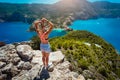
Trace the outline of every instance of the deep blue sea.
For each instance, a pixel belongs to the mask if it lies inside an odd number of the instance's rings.
[[[84,20],[78,20],[74,21],[70,27],[74,29],[75,30],[86,30],[91,32],[101,37],[105,40],[111,44],[119,51],[120,51],[120,18],[101,18],[99,19]]]
[[[34,32],[28,32],[28,30],[30,26],[31,25],[21,22],[7,22],[3,23],[0,23],[0,41],[2,41],[8,44],[9,43],[17,42],[26,41],[30,40],[32,36],[36,35],[36,33]],[[57,28],[59,29],[54,29],[49,36],[49,38],[51,38],[57,36],[61,36],[67,33],[62,29]]]

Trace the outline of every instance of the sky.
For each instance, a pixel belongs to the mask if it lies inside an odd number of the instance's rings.
[[[61,0],[0,0],[0,2],[15,3],[31,3],[29,4],[34,3],[38,3],[51,4],[55,3]],[[116,3],[120,3],[120,0],[87,0],[91,2],[98,1],[107,1]]]

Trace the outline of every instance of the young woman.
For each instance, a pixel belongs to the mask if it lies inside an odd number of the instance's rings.
[[[49,21],[45,18],[40,19],[42,20],[36,21],[35,21],[34,25],[35,23],[35,28],[39,38],[40,38],[41,41],[40,48],[42,52],[42,58],[43,64],[46,70],[48,68],[49,56],[51,49],[50,50],[50,45],[48,41],[48,37],[53,28],[53,23]],[[47,31],[44,25],[46,23],[48,23],[49,28],[48,29]],[[40,24],[42,28],[40,29],[39,30],[39,26]]]

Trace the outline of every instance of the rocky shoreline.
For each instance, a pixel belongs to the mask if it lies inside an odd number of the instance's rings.
[[[52,66],[50,72],[43,72],[46,71],[42,69],[42,58],[41,51],[39,50],[33,50],[29,45],[29,43],[25,42],[23,42],[21,43],[7,44],[7,45],[0,47],[0,80],[44,80],[42,79],[55,80],[85,80],[85,79],[82,75],[72,71],[72,67],[71,65],[65,58],[61,51],[51,52],[50,55],[50,59],[49,63],[52,63]],[[47,77],[46,73],[50,75]]]

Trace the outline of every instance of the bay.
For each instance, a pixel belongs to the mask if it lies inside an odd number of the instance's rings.
[[[28,24],[21,22],[3,22],[5,23],[0,23],[0,41],[7,43],[7,44],[16,42],[27,41],[31,39],[33,35],[34,37],[36,34],[36,32],[28,32],[28,30],[30,26],[30,24]],[[65,32],[63,29],[56,28],[58,29],[55,29],[50,33],[49,38],[56,37],[57,36],[61,36],[65,34],[66,34],[66,30]]]

